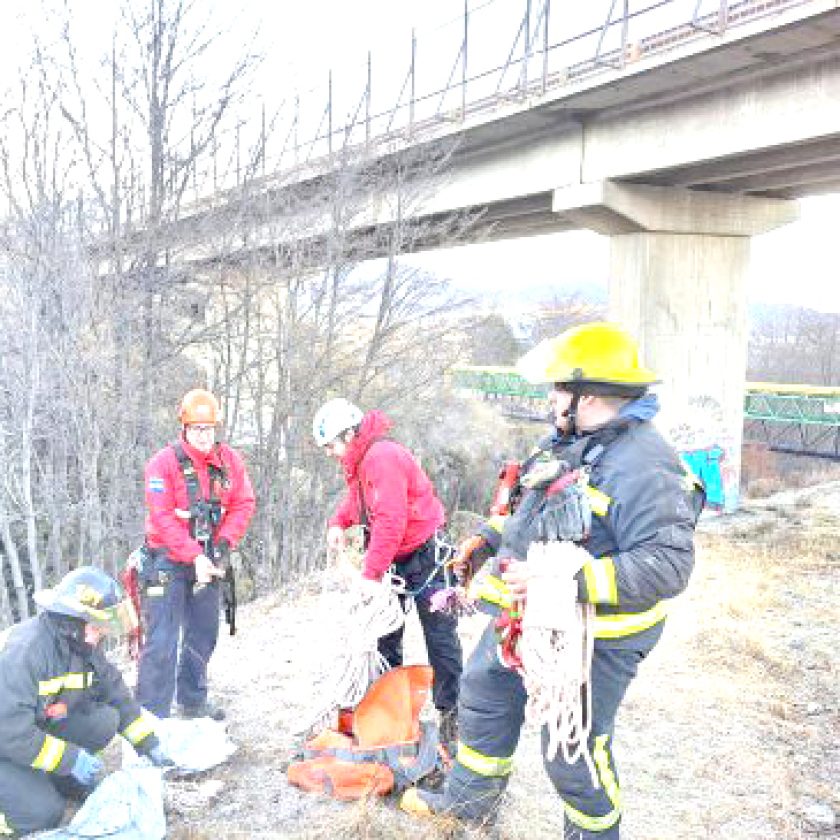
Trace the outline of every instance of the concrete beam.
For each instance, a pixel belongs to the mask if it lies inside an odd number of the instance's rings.
[[[797,149],[801,144],[836,137],[840,118],[840,57],[833,57],[785,70],[770,78],[750,79],[722,86],[718,89],[665,102],[642,105],[630,113],[618,110],[584,123],[583,160],[580,179],[584,182],[630,177],[644,179],[645,175],[731,157],[771,152],[775,163],[780,149],[789,149],[791,163],[797,163]]]
[[[797,219],[799,214],[798,203],[792,200],[698,191],[689,189],[620,183],[607,180],[555,189],[552,205],[555,212],[583,227],[608,235],[638,232],[659,232],[727,236],[750,236],[768,231]]]

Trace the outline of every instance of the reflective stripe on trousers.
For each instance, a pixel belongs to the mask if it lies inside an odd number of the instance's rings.
[[[460,742],[455,766],[447,779],[444,796],[447,811],[463,819],[483,819],[495,811],[513,766],[513,758],[519,739],[527,697],[520,677],[497,660],[495,631],[490,623],[466,667],[462,681],[459,708]],[[616,840],[620,816],[620,788],[611,750],[615,716],[628,685],[636,673],[638,664],[657,641],[661,631],[661,625],[640,636],[637,648],[626,638],[619,649],[596,643],[592,669],[593,723],[589,743],[598,775],[599,787],[595,787],[583,759],[568,766],[560,753],[552,762],[543,762],[554,786],[564,803],[568,836],[582,840]],[[543,732],[542,752],[544,756],[547,734]]]

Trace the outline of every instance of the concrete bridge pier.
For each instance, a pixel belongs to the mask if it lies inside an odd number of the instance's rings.
[[[611,237],[609,315],[639,338],[644,361],[662,377],[663,427],[670,431],[685,458],[705,478],[713,506],[733,511],[738,501],[748,329],[746,283],[752,237],[798,218],[796,201],[604,181],[556,190],[552,208],[577,221],[580,225]]]

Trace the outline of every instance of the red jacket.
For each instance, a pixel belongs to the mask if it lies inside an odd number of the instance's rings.
[[[350,443],[342,462],[348,491],[328,525],[344,528],[360,524],[360,491],[367,512],[369,538],[362,575],[377,581],[393,562],[409,554],[428,540],[444,523],[444,508],[436,496],[431,482],[411,453],[401,444],[383,437],[391,427],[391,421],[380,411],[371,411],[364,416],[358,434]]]
[[[169,445],[154,455],[147,464],[144,471],[146,514],[145,532],[147,544],[152,548],[166,548],[172,561],[189,564],[203,551],[202,546],[189,535],[189,520],[176,515],[176,510],[187,511],[190,505],[185,481],[173,446]],[[251,483],[242,459],[232,448],[223,443],[217,444],[206,456],[181,438],[180,443],[195,467],[201,488],[203,498],[207,499],[209,490],[208,463],[221,468],[225,471],[227,479],[219,494],[224,513],[214,535],[216,541],[224,538],[233,548],[244,535],[255,507],[255,498]]]

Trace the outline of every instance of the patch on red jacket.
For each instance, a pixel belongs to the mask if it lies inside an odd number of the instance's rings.
[[[149,492],[158,494],[165,492],[165,483],[163,477],[150,477],[148,480],[148,488]]]

